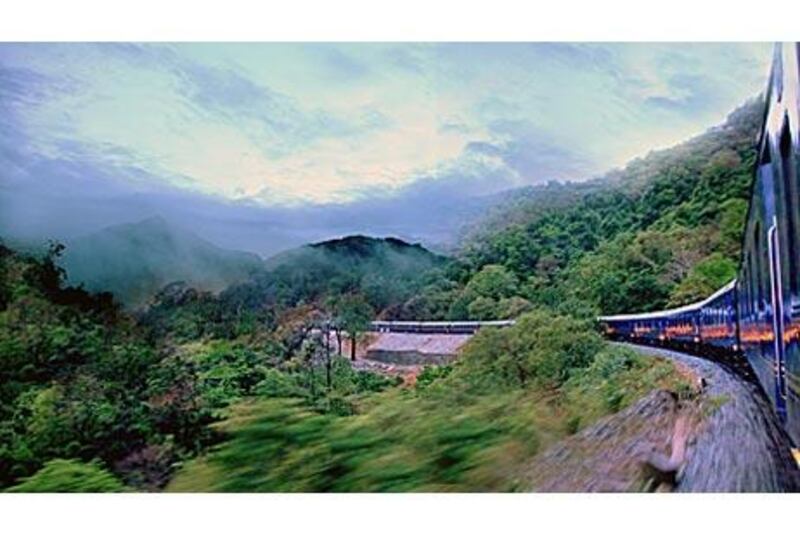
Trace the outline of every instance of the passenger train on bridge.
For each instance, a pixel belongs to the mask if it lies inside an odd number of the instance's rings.
[[[598,317],[599,321],[609,337],[632,342],[660,345],[716,357],[732,366],[745,360],[766,393],[795,444],[800,444],[800,190],[799,116],[800,109],[799,68],[800,44],[776,45],[767,92],[764,122],[758,143],[759,154],[754,170],[754,178],[742,247],[742,256],[737,278],[703,301],[682,307],[658,312]]]

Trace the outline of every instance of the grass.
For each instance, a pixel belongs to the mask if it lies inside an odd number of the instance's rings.
[[[702,413],[705,418],[709,418],[715,414],[720,408],[731,400],[730,396],[726,395],[715,395],[707,398],[702,404]]]

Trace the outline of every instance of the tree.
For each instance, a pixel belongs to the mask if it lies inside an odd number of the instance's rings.
[[[332,371],[331,348],[331,335],[335,328],[339,341],[339,355],[341,355],[341,345],[339,329],[335,327],[335,322],[333,316],[333,312],[329,310],[334,306],[334,301],[330,299],[325,301],[324,309],[319,315],[317,319],[317,329],[321,332],[322,338],[322,348],[324,352],[326,372],[326,386],[329,392],[332,387]]]
[[[714,253],[698,263],[694,267],[689,273],[671,293],[669,304],[676,306],[686,304],[706,298],[731,280],[736,274],[736,263],[718,253]]]
[[[340,313],[340,302],[335,296],[329,296],[324,302],[323,306],[326,310],[327,320],[327,325],[329,332],[331,331],[335,334],[337,342],[337,352],[339,356],[342,356],[342,327]]]
[[[314,370],[315,362],[319,349],[318,338],[311,336],[304,340],[301,349],[302,358],[308,375],[308,388],[312,398],[316,398],[315,375]]]
[[[332,329],[332,321],[328,317],[322,325],[322,332],[324,336],[325,363],[326,365],[326,386],[329,392],[332,387],[332,373],[330,337]]]
[[[479,296],[468,305],[469,318],[476,320],[491,320],[497,317],[497,300],[483,296]]]
[[[533,309],[531,302],[524,298],[517,296],[513,296],[513,297],[501,300],[497,302],[496,309],[497,314],[492,318],[497,319],[511,319],[520,315]]]
[[[486,265],[476,274],[473,277],[466,286],[464,291],[470,301],[482,296],[488,298],[495,300],[512,296],[517,292],[518,286],[518,280],[514,274],[501,265]]]
[[[368,328],[374,312],[372,308],[367,302],[361,294],[352,294],[345,296],[337,302],[336,310],[337,322],[342,329],[346,331],[350,340],[351,350],[350,356],[352,361],[355,361],[356,347],[358,337]]]
[[[460,360],[461,364],[453,371],[456,376],[464,377],[479,390],[494,392],[510,388],[523,388],[533,384],[545,387],[556,387],[562,384],[574,370],[588,366],[603,346],[602,338],[590,328],[589,323],[562,316],[543,310],[537,310],[520,316],[514,326],[506,328],[482,328],[465,347]]]

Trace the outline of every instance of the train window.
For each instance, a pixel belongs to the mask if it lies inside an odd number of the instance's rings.
[[[779,144],[780,151],[782,160],[788,157],[791,151],[791,134],[789,125],[788,116],[785,116],[783,122]]]
[[[770,144],[767,137],[765,135],[764,141],[759,158],[759,166],[765,165],[771,163],[771,157]]]
[[[789,287],[792,295],[797,295],[800,288],[800,282],[797,269],[800,260],[798,256],[797,229],[798,224],[797,215],[797,187],[791,136],[788,118],[785,117],[779,141],[779,148],[781,160],[781,175],[783,186],[783,197],[785,208],[785,218],[787,242],[788,247],[786,251],[789,265]]]
[[[743,266],[740,281],[738,284],[739,290],[739,299],[738,306],[742,315],[746,315],[749,311],[749,307],[748,303],[749,299],[749,276],[748,272],[750,259],[749,254],[746,250],[747,243],[745,245],[745,249],[743,261]]]
[[[749,283],[748,292],[748,312],[749,316],[752,316],[755,310],[754,299],[755,298],[754,291],[754,284],[753,280],[754,278],[753,271],[754,273],[752,255],[750,255],[750,261],[748,269],[748,285]]]
[[[753,273],[754,289],[753,295],[754,301],[754,307],[757,313],[764,309],[763,297],[766,292],[764,289],[764,276],[762,259],[761,230],[760,221],[756,221],[753,229],[754,233],[753,241],[754,265]]]
[[[782,50],[782,46],[776,46],[774,59],[773,63],[772,82],[776,92],[776,98],[777,102],[781,102],[783,94],[783,71]]]

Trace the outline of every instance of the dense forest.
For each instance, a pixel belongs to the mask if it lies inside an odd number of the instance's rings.
[[[82,480],[80,490],[106,490],[109,469],[124,487],[149,491],[163,486],[178,464],[214,442],[216,433],[209,424],[224,417],[225,408],[250,395],[300,398],[310,408],[325,412],[350,413],[354,399],[397,383],[373,373],[355,372],[343,358],[330,358],[330,379],[313,368],[316,345],[307,341],[317,316],[301,306],[282,320],[279,327],[257,324],[244,332],[238,318],[217,314],[212,295],[185,289],[179,300],[161,301],[145,315],[137,318],[124,312],[109,293],[93,294],[63,285],[64,272],[56,263],[62,247],[55,245],[43,259],[21,256],[5,247],[0,248],[0,445],[0,486],[8,486],[40,469],[39,480],[27,480],[27,489],[54,490],[54,480],[76,476]],[[170,320],[158,321],[152,314],[164,313],[166,304],[180,308]],[[359,307],[345,301],[336,305],[344,320]],[[194,329],[186,327],[187,316],[218,326]]]
[[[626,405],[654,386],[681,390],[685,385],[668,364],[639,358],[627,350],[605,346],[590,320],[599,312],[637,311],[682,304],[709,294],[735,275],[762,104],[755,100],[732,113],[724,124],[672,149],[655,152],[597,180],[578,185],[554,183],[522,191],[472,227],[459,254],[446,258],[399,240],[356,236],[308,245],[273,258],[217,294],[180,280],[165,285],[140,309],[123,308],[113,294],[71,286],[62,261],[64,246],[53,243],[45,255],[29,255],[0,246],[0,488],[14,491],[241,490],[511,490],[522,488],[512,470],[551,443]],[[372,317],[413,320],[518,318],[514,328],[480,331],[452,365],[424,369],[413,386],[401,385],[399,379],[355,369],[327,345],[324,333],[336,332],[357,340]]]
[[[755,157],[754,142],[762,120],[763,104],[756,98],[730,114],[724,124],[671,149],[655,152],[601,178],[570,189],[566,184],[552,184],[526,190],[515,196],[516,200],[498,208],[468,235],[459,262],[450,269],[447,281],[439,280],[422,290],[419,297],[406,303],[414,315],[432,318],[480,318],[512,316],[522,310],[542,306],[578,316],[651,310],[684,304],[705,297],[735,276]]]

